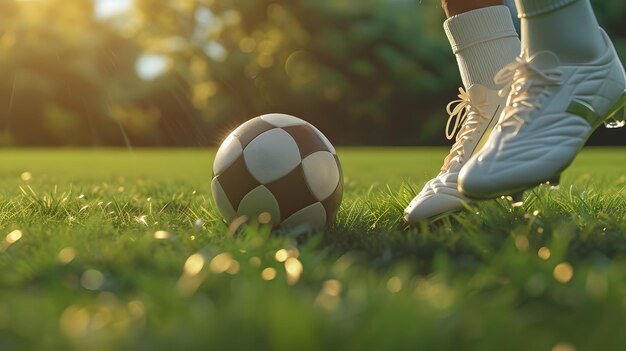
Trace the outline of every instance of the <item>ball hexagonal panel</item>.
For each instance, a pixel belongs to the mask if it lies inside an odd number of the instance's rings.
[[[305,207],[317,202],[314,196],[309,189],[308,185],[304,176],[304,173],[301,165],[298,165],[292,172],[276,181],[269,184],[267,186],[278,201],[281,211],[281,220],[285,219],[294,213]]]
[[[237,137],[233,134],[230,134],[224,141],[221,145],[216,154],[213,166],[213,171],[214,175],[218,175],[225,171],[228,167],[234,163],[238,157],[242,155],[243,151],[243,148]]]
[[[281,227],[288,228],[297,226],[303,224],[308,224],[315,228],[320,228],[324,226],[327,222],[327,218],[326,211],[324,207],[321,203],[317,202],[302,209],[293,214],[286,219],[281,223]]]
[[[302,125],[292,126],[281,128],[289,133],[296,142],[299,148],[301,158],[303,159],[312,154],[318,151],[330,151],[324,141],[313,128],[309,123]]]
[[[273,113],[275,114],[267,114],[259,117],[264,121],[271,124],[276,127],[284,127],[309,124],[307,122],[301,119],[289,115],[283,114]]]
[[[217,178],[213,178],[211,185],[211,190],[217,207],[219,211],[226,220],[229,224],[234,218],[236,216],[236,212],[232,206],[227,196]]]
[[[276,127],[266,122],[259,117],[256,117],[244,123],[234,130],[232,133],[234,135],[240,140],[241,146],[245,149],[248,144],[254,139],[261,134]]]
[[[279,128],[275,128],[267,131],[259,135],[244,148],[243,154],[246,165],[253,177],[263,184],[267,184],[277,180],[286,175],[298,166],[301,160],[299,150],[297,145],[293,138],[285,131]]]
[[[321,131],[314,126],[312,125],[310,125],[313,130],[316,131],[316,132],[326,145],[328,149],[332,154],[336,155],[336,150],[332,144]]]
[[[340,180],[340,172],[334,156],[330,152],[324,151],[320,151],[312,154],[302,160],[302,165],[307,183],[312,193],[318,201],[322,201],[329,197],[335,190]]]
[[[341,179],[333,193],[329,197],[325,199],[322,203],[326,210],[328,224],[333,222],[340,207],[343,193],[343,182]]]
[[[256,219],[261,214],[265,212],[269,213],[271,217],[271,223],[277,226],[280,222],[280,211],[278,202],[269,189],[262,185],[260,185],[245,195],[240,203],[237,211],[237,215],[242,216],[246,216],[251,219]]]

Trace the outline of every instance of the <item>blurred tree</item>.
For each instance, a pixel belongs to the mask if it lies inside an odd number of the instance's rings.
[[[444,105],[455,96],[460,80],[454,59],[442,29],[443,14],[438,1],[394,0],[133,0],[133,10],[103,19],[94,17],[94,0],[0,1],[0,74],[4,79],[0,81],[0,145],[90,145],[191,146],[216,144],[236,125],[256,115],[271,112],[283,112],[304,118],[315,124],[337,144],[371,144],[416,145],[447,143],[442,132],[446,117]],[[626,57],[626,32],[622,23],[626,15],[626,4],[620,0],[592,0],[602,24],[613,38],[622,57]],[[590,142],[624,144],[619,133],[600,131]]]
[[[2,48],[0,59],[0,75],[5,78],[0,83],[0,109],[2,124],[3,143],[10,143],[18,145],[81,144],[99,143],[103,134],[110,134],[110,126],[103,122],[100,113],[93,108],[100,105],[101,79],[105,74],[115,74],[129,68],[116,65],[104,58],[113,51],[106,51],[107,46],[117,46],[114,51],[123,53],[120,47],[128,47],[130,43],[114,39],[117,35],[112,32],[96,32],[93,27],[97,25],[84,13],[90,13],[90,1],[74,1],[64,6],[58,6],[52,2],[2,2],[0,6],[1,30],[0,44]],[[118,60],[120,65],[128,64],[128,60]]]
[[[193,0],[186,1],[136,0],[136,9],[143,20],[138,26],[137,37],[146,49],[166,55],[174,62],[173,70],[190,84],[190,98],[196,108],[200,110],[213,135],[219,136],[239,123],[260,113],[283,112],[302,117],[317,125],[335,141],[343,143],[376,143],[413,144],[424,140],[430,132],[416,133],[433,113],[439,114],[444,102],[455,90],[449,88],[459,80],[457,71],[451,69],[454,59],[447,44],[441,40],[442,13],[438,6],[428,5],[416,6],[415,1],[351,0],[312,0],[290,1],[255,0],[221,1]],[[184,43],[173,47],[170,42]]]
[[[94,20],[93,0],[74,0],[59,6],[58,0],[31,2],[0,2],[0,75],[6,78],[0,81],[0,143],[7,145],[182,145],[197,145],[199,113],[188,113],[185,120],[176,115],[183,111],[194,111],[187,102],[179,102],[180,97],[169,94],[171,84],[159,80],[152,82],[141,81],[135,71],[135,62],[142,52],[140,47],[125,35],[123,28]],[[174,126],[170,116],[176,116]]]

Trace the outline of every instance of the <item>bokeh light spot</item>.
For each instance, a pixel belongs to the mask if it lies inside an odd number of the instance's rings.
[[[569,282],[572,278],[574,273],[574,269],[573,268],[569,263],[564,262],[559,264],[554,268],[553,273],[554,277],[557,281],[561,283],[565,283]]]
[[[104,282],[104,275],[100,271],[93,269],[89,269],[82,274],[81,279],[81,285],[85,288],[89,290],[97,290],[101,288]]]
[[[529,247],[529,243],[528,238],[524,235],[517,235],[515,238],[515,245],[519,251],[527,251]]]
[[[576,349],[572,344],[565,342],[560,342],[553,347],[551,351],[576,351]]]
[[[67,264],[74,260],[76,254],[74,249],[71,247],[67,247],[60,250],[60,251],[57,256],[60,263]]]
[[[202,269],[205,263],[205,259],[203,255],[202,255],[198,253],[191,255],[186,261],[184,265],[184,271],[186,275],[193,276],[197,275]]]
[[[20,230],[14,230],[8,234],[7,235],[5,239],[8,244],[12,244],[16,242],[22,238],[23,234],[24,233]]]
[[[319,69],[318,64],[313,56],[308,51],[299,50],[290,54],[285,63],[285,69],[287,74],[291,79],[292,83],[297,86],[302,86],[307,84],[314,80],[317,77]]]
[[[387,282],[387,288],[390,292],[395,293],[399,292],[402,288],[403,284],[402,279],[396,276],[392,276]]]
[[[156,231],[153,235],[155,239],[160,240],[166,240],[171,238],[171,234],[170,233],[166,231],[160,230],[161,231]]]
[[[21,180],[26,182],[31,180],[32,178],[32,173],[28,171],[24,171],[20,176]]]
[[[265,268],[261,273],[262,280],[263,279],[269,281],[275,279],[277,273],[275,269],[271,267],[267,267],[269,268]]]
[[[142,79],[148,81],[153,80],[164,74],[167,70],[171,64],[170,59],[166,56],[161,54],[147,53],[140,56],[137,60],[135,65],[135,69],[138,76]]]
[[[215,274],[220,274],[225,272],[229,270],[234,261],[232,257],[229,253],[221,253],[216,256],[210,261],[209,266],[210,271]],[[238,267],[237,270],[238,272]]]
[[[297,258],[289,257],[285,262],[285,270],[287,274],[288,284],[295,284],[299,279],[303,271],[303,266],[301,262]]]
[[[281,249],[277,251],[276,252],[274,256],[277,262],[285,262],[288,258],[289,257],[288,252],[286,249]]]
[[[335,296],[339,296],[342,290],[342,284],[338,280],[332,279],[324,282],[322,290],[326,295]]]
[[[538,254],[539,257],[544,260],[548,260],[551,256],[551,252],[549,248],[544,246],[539,249],[537,254]]]

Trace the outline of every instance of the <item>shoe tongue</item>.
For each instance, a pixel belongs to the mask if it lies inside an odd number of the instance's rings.
[[[552,52],[548,51],[541,51],[532,56],[527,60],[533,65],[538,68],[544,70],[552,69],[558,67],[560,64],[558,57]]]
[[[470,102],[475,105],[480,105],[486,102],[487,98],[487,88],[482,85],[478,84],[472,84],[467,91],[469,95],[470,99]]]

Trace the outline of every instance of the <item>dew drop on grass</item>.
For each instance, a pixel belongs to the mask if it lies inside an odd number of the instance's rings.
[[[30,181],[32,178],[32,173],[28,171],[24,171],[20,176],[21,180],[25,182]]]
[[[170,233],[166,231],[160,230],[161,231],[156,231],[153,235],[155,239],[160,240],[167,240],[171,238],[171,234]]]

